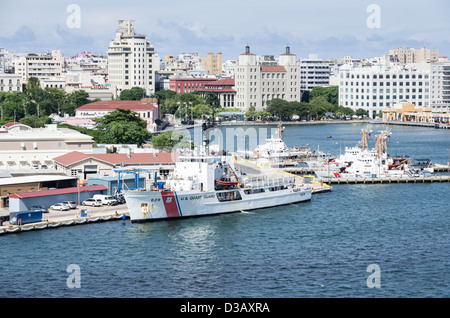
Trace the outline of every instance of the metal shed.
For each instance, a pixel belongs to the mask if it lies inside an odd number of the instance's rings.
[[[53,204],[64,201],[74,201],[78,204],[91,197],[96,194],[105,194],[108,189],[105,185],[96,185],[92,186],[74,187],[69,188],[46,190],[31,192],[14,193],[9,196],[9,212],[23,211],[27,211],[30,206],[39,205],[49,208]]]

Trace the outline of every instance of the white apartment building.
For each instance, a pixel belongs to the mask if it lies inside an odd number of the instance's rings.
[[[5,91],[10,91],[8,92],[15,91],[22,91],[22,76],[14,74],[10,74],[0,73],[0,92]]]
[[[316,87],[322,87],[330,85],[330,62],[319,58],[317,54],[309,54],[308,58],[299,59],[301,71],[301,91],[309,91]]]
[[[300,101],[300,66],[297,62],[295,54],[290,53],[290,48],[286,47],[286,53],[280,55],[277,63],[270,61],[266,63],[264,58],[260,59],[254,54],[250,52],[249,46],[247,45],[245,53],[241,54],[235,69],[235,81],[236,99],[235,106],[242,111],[247,111],[249,107],[254,106],[256,110],[261,110],[267,106],[267,102],[272,99],[277,98],[283,99],[287,101]]]
[[[108,71],[109,83],[117,87],[117,96],[123,89],[130,89],[135,86],[142,87],[146,92],[149,95],[155,92],[155,84],[156,80],[155,72],[159,70],[160,61],[158,56],[155,51],[154,47],[146,39],[145,35],[136,34],[134,30],[134,21],[128,20],[119,20],[119,29],[114,40],[111,41],[108,50]]]
[[[429,105],[433,112],[450,112],[450,61],[441,62],[433,63],[428,66],[431,68],[430,73],[430,105]]]
[[[382,109],[400,101],[406,101],[414,104],[419,107],[430,107],[430,73],[425,66],[421,69],[409,66],[395,66],[393,67],[382,65],[367,67],[354,67],[350,64],[346,64],[341,67],[339,71],[339,104],[356,110],[360,108],[369,111],[369,116],[373,117],[382,111]]]
[[[4,55],[5,55],[4,48],[0,47],[0,74],[4,73],[5,68],[5,64]]]
[[[63,71],[64,59],[61,54],[59,50],[54,50],[50,53],[42,54],[29,54],[25,56],[21,56],[17,58],[14,62],[15,70],[15,74],[22,76],[22,81],[25,82],[31,77],[37,77],[41,81],[45,79],[52,78],[57,78],[62,76]]]

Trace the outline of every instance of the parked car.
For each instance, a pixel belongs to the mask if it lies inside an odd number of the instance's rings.
[[[89,198],[82,202],[83,205],[90,206],[98,206],[96,207],[102,206],[102,201],[99,199]]]
[[[34,205],[29,207],[29,211],[38,212],[47,213],[49,212],[48,209],[43,206],[38,205]]]
[[[118,204],[121,204],[126,203],[125,199],[123,195],[120,195],[112,197],[116,200]]]
[[[55,204],[51,206],[50,205],[50,209],[55,210],[66,211],[70,209],[68,205],[61,203],[57,203]]]
[[[100,199],[103,205],[114,205],[118,204],[117,200],[115,199],[113,198],[115,197],[104,195],[94,195],[93,198],[96,199]]]
[[[78,206],[77,205],[75,201],[64,201],[61,203],[68,205],[70,209],[74,209]]]

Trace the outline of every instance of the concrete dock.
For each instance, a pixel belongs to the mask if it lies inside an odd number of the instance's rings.
[[[317,171],[326,171],[326,168],[320,167],[280,167],[282,168],[277,168],[283,171],[298,175],[313,174]],[[439,164],[435,163],[433,167],[435,173],[436,172],[450,172],[450,166],[448,165]]]
[[[324,178],[316,179],[319,181],[328,183],[333,184],[361,184],[392,183],[429,183],[450,182],[450,175],[433,175],[435,176],[425,177],[420,176],[416,177],[393,177],[371,178]]]
[[[0,226],[0,235],[4,234],[46,229],[68,226],[87,224],[96,222],[115,221],[130,218],[126,204],[122,205],[101,207],[87,207],[81,206],[69,211],[51,211],[47,213],[43,213],[42,221],[40,222],[22,225],[12,225],[7,221],[2,222]],[[86,216],[81,217],[80,209],[86,209]],[[5,211],[0,211],[1,214],[10,213]]]

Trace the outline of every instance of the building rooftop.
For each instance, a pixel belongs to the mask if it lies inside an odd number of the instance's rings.
[[[157,108],[157,103],[148,103],[140,101],[98,101],[96,102],[90,103],[77,108],[77,110],[113,110],[117,108],[131,110],[152,110]]]
[[[167,163],[171,163],[175,162],[174,157],[173,159],[174,154],[170,153],[139,153],[123,154],[121,153],[117,154],[113,153],[101,154],[87,154],[76,151],[74,151],[67,154],[54,158],[54,162],[56,162],[66,166],[88,159],[95,159],[103,161],[114,165],[127,164],[125,165],[136,164],[144,164]]]
[[[285,67],[283,66],[261,66],[261,72],[287,72]]]
[[[65,180],[73,180],[78,178],[75,176],[73,177],[57,175],[35,175],[33,176],[14,177],[4,178],[0,178],[0,186],[29,183],[38,182],[56,181]]]
[[[88,186],[76,187],[56,189],[36,191],[30,192],[22,192],[11,194],[8,198],[16,198],[20,199],[38,197],[47,196],[51,196],[64,194],[68,194],[82,192],[108,190],[109,188],[103,185],[91,185],[93,186]]]

